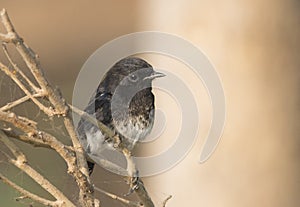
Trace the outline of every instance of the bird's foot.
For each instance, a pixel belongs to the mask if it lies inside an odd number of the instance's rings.
[[[123,196],[128,196],[132,194],[134,191],[138,189],[141,181],[140,180],[138,173],[138,171],[137,171],[134,176],[129,178],[128,182],[130,185],[130,187],[128,193],[127,193]]]

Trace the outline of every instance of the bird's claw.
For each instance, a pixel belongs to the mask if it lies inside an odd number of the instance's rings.
[[[128,196],[132,194],[133,192],[139,188],[139,186],[140,180],[138,176],[134,176],[136,177],[131,177],[129,183],[130,183],[130,187],[128,193],[127,193],[123,196]]]

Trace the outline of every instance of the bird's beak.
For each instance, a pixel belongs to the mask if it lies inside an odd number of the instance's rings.
[[[153,80],[153,79],[162,77],[166,76],[166,75],[160,72],[154,71],[152,74],[144,78],[144,80],[148,79]]]

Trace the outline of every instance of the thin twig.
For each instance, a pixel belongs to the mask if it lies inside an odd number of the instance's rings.
[[[94,117],[87,113],[70,104],[69,105],[70,109],[75,113],[79,115],[81,118],[85,119],[91,123],[97,126],[101,131],[104,134],[111,138],[113,138],[114,137],[116,133],[108,127]]]
[[[0,16],[3,24],[7,32],[7,34],[10,38],[8,42],[10,42],[14,44],[17,50],[23,59],[38,83],[40,85],[41,89],[48,93],[47,96],[48,96],[51,103],[59,103],[59,105],[55,107],[59,110],[58,111],[62,113],[61,115],[66,115],[68,109],[65,105],[63,99],[56,94],[54,90],[49,83],[45,78],[42,72],[42,68],[39,61],[38,57],[39,56],[35,54],[33,50],[26,45],[21,37],[17,34],[5,9],[4,9],[0,12]]]
[[[8,128],[6,129],[2,129],[3,131],[8,137],[16,139],[24,142],[30,144],[35,147],[40,147],[52,149],[54,148],[51,146],[51,142],[48,141],[50,140],[43,140],[37,137],[33,136],[29,136],[26,134],[21,133],[23,134],[18,133],[14,130],[12,128]],[[70,146],[65,145],[64,148],[65,148],[72,152],[74,149]]]
[[[9,139],[6,135],[1,129],[0,132],[0,141],[4,143],[13,154],[16,158],[15,160],[7,155],[8,161],[20,169],[24,172],[29,176],[43,188],[53,196],[57,200],[63,203],[64,204],[60,206],[75,207],[75,206],[67,197],[39,173],[30,166],[27,161],[26,157],[20,149],[11,141]]]
[[[11,112],[4,112],[0,111],[0,120],[13,124],[14,126],[23,131],[28,135],[26,136],[19,136],[20,140],[26,139],[28,138],[29,139],[25,141],[32,142],[42,145],[46,145],[55,150],[66,162],[68,166],[68,172],[69,172],[73,175],[78,174],[75,176],[83,176],[76,169],[76,163],[74,155],[74,148],[65,145],[50,134],[41,130],[38,129],[34,123],[33,125],[33,121],[28,119],[24,117],[18,116],[15,114]]]
[[[35,122],[27,118],[21,116],[17,116],[15,113],[11,112],[6,112],[0,111],[0,120],[13,124],[14,126],[26,133],[27,136],[29,141],[35,142],[38,144],[44,144],[50,146],[54,149],[60,154],[65,154],[61,152],[61,149],[65,149],[67,147],[66,146],[50,134],[45,132],[38,129]],[[5,131],[9,132],[9,129]],[[21,139],[25,139],[25,135],[24,137]]]
[[[19,73],[25,80],[29,85],[35,92],[39,92],[41,90],[36,86],[35,85],[31,80],[30,82],[30,79],[23,73],[24,72],[20,70],[16,63],[14,63],[7,49],[6,44],[7,43],[3,43],[2,46],[2,47],[4,51],[4,53],[12,66],[14,67],[15,71]]]
[[[131,152],[124,148],[123,153],[127,161],[127,170],[130,177],[130,187],[132,191],[133,189],[145,207],[155,207],[154,203],[153,202],[147,191],[141,178],[139,178],[138,174],[138,170],[137,170],[134,162],[131,155]]]
[[[15,82],[24,93],[45,113],[50,116],[53,116],[55,114],[53,110],[51,108],[47,107],[46,107],[33,96],[29,91],[22,83],[14,73],[6,66],[0,62],[0,69]]]
[[[77,183],[80,188],[80,192],[79,196],[81,205],[88,205],[93,206],[94,202],[98,203],[92,196],[93,189],[91,183],[89,179],[88,170],[86,161],[85,154],[77,136],[71,117],[72,117],[68,106],[63,98],[59,92],[54,90],[43,74],[38,55],[34,53],[34,51],[25,44],[23,40],[16,32],[5,9],[3,9],[0,13],[1,20],[7,32],[7,35],[0,35],[3,41],[12,43],[15,45],[16,49],[21,56],[34,77],[42,91],[43,91],[55,110],[53,115],[60,115],[64,117],[63,119],[65,127],[70,137],[75,151],[76,157],[76,164],[79,170],[83,175],[79,176],[79,174],[75,172],[77,169],[70,169],[73,171],[70,172],[74,177]],[[43,105],[39,105],[40,109],[45,109]],[[47,114],[49,115],[49,111],[43,110]],[[29,96],[31,94],[25,94]]]
[[[38,145],[44,145],[48,146],[56,151],[66,162],[68,166],[68,171],[74,173],[80,173],[76,171],[76,169],[75,158],[73,154],[74,153],[74,149],[69,146],[65,145],[50,134],[46,132],[42,131],[38,129],[37,128],[33,121],[28,119],[24,117],[18,116],[15,114],[11,112],[4,112],[0,111],[0,120],[13,124],[14,126],[23,131],[27,134],[26,135],[20,136],[18,138],[23,141],[36,143]],[[9,134],[16,138],[18,137],[13,135],[14,134]],[[10,131],[6,131],[7,134]],[[77,176],[82,176],[78,174]]]
[[[19,192],[27,198],[29,198],[42,204],[46,206],[50,206],[55,207],[62,206],[62,203],[58,201],[54,201],[48,200],[30,192],[26,190],[10,180],[2,174],[0,172],[0,180],[7,184]]]
[[[52,107],[47,107],[37,100],[35,96],[24,86],[15,73],[6,66],[0,62],[0,68],[22,89],[26,96],[2,107],[0,110],[0,119],[11,124],[25,132],[25,134],[14,134],[10,131],[2,132],[3,136],[7,138],[8,135],[29,143],[34,143],[40,146],[53,148],[65,160],[68,166],[68,171],[75,179],[79,188],[79,203],[83,206],[100,206],[99,201],[93,197],[93,187],[89,179],[88,170],[86,162],[85,154],[77,136],[72,120],[72,115],[69,109],[71,107],[74,112],[78,113],[77,108],[68,105],[60,93],[51,86],[43,74],[38,55],[29,47],[25,43],[21,37],[16,32],[5,9],[0,12],[1,20],[8,34],[0,34],[0,39],[6,43],[12,43],[21,56],[38,84],[38,88],[22,73],[10,57],[6,47],[3,48],[8,59],[15,69],[38,94],[48,99]],[[72,148],[63,144],[50,134],[40,130],[30,120],[12,113],[3,111],[8,110],[30,99],[45,113],[49,116],[57,115],[63,117],[63,122],[72,142]],[[155,207],[141,179],[138,179],[137,170],[129,151],[124,150],[124,146],[118,144],[120,139],[116,133],[108,128],[103,123],[96,120],[85,112],[79,112],[81,116],[96,124],[102,132],[113,140],[115,144],[115,148],[124,154],[127,160],[128,169],[128,173],[132,181],[136,178],[138,182],[133,182],[129,183],[132,188],[137,194],[142,203],[138,206]],[[8,159],[15,165],[27,173],[24,166],[28,166],[24,155],[24,160],[18,159]],[[7,141],[6,143],[12,150],[14,149]],[[119,196],[114,198],[122,200]]]
[[[130,187],[135,191],[145,207],[154,207],[154,204],[145,187],[141,179],[142,178],[137,177],[138,175],[136,167],[134,162],[131,156],[131,152],[126,149],[119,149],[124,155],[127,161],[127,173],[125,174],[128,174],[130,178],[130,181],[135,180],[139,180],[137,181],[139,182],[135,183],[130,182]],[[85,112],[71,105],[69,105],[72,110],[83,118],[98,126],[101,131],[102,132],[110,137],[112,137],[116,136],[114,132],[102,123],[97,120],[93,117]],[[111,167],[116,167],[110,165],[112,163],[110,163],[108,168]],[[119,172],[124,172],[121,167],[119,170],[122,170]]]
[[[76,163],[76,159],[74,155],[75,149],[65,145],[62,143],[49,133],[39,130],[35,126],[31,124],[31,120],[26,119],[11,112],[4,112],[0,111],[0,120],[13,124],[13,125],[28,134],[26,136],[22,136],[18,138],[23,139],[28,138],[28,142],[35,142],[38,144],[43,144],[43,143],[47,145],[53,149],[66,161],[68,168],[68,173],[74,177],[76,181],[81,180],[81,182],[77,182],[80,189],[87,190],[86,188],[93,189],[93,186],[88,186],[89,182],[84,174],[77,168]]]
[[[7,111],[29,100],[30,100],[30,97],[26,95],[12,102],[8,103],[0,108],[1,111]],[[34,98],[38,98],[44,96],[40,94],[34,94],[32,95]]]
[[[128,200],[116,195],[105,191],[97,187],[94,187],[96,191],[97,191],[111,198],[112,199],[119,201],[129,206],[130,207],[143,207],[143,204],[138,202]]]
[[[12,35],[10,34],[6,34],[0,33],[0,37],[3,42],[10,42],[12,38]]]

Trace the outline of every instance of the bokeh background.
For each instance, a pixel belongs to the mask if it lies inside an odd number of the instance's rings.
[[[250,206],[279,207],[283,206],[296,207],[300,206],[300,128],[299,124],[300,106],[299,98],[300,70],[300,2],[296,0],[242,0],[228,0],[204,1],[188,0],[142,1],[134,0],[122,1],[118,0],[104,1],[38,1],[34,0],[20,1],[0,0],[0,7],[7,9],[16,28],[26,41],[39,55],[46,75],[51,83],[59,87],[68,101],[72,101],[72,91],[77,75],[85,61],[95,50],[108,41],[125,34],[147,30],[152,30],[173,33],[185,38],[204,51],[215,66],[222,81],[226,97],[227,111],[227,118],[222,139],[213,156],[203,164],[198,164],[201,147],[208,132],[211,113],[208,97],[201,83],[194,80],[192,75],[184,72],[183,66],[170,60],[156,62],[155,56],[150,58],[152,64],[171,70],[166,63],[170,63],[187,83],[199,101],[200,110],[203,121],[199,131],[199,138],[185,159],[169,171],[145,179],[149,192],[159,207],[166,196],[173,195],[167,206],[173,207],[186,206],[208,206],[219,207]],[[72,189],[72,181],[64,173],[65,165],[55,154],[43,149],[38,149],[19,143],[25,150],[27,155],[35,167],[70,196],[74,196]],[[97,167],[92,178],[96,185],[113,192],[126,193],[127,188],[122,179],[112,175]],[[35,185],[22,173],[11,167],[0,156],[0,171],[26,187],[38,192],[39,188]],[[16,192],[0,182],[0,206],[28,206],[30,202],[17,202],[13,199],[18,196]],[[103,206],[123,206],[100,195],[103,200]],[[1,99],[9,97],[12,90],[1,90]],[[59,125],[52,126],[54,131],[59,129]]]

